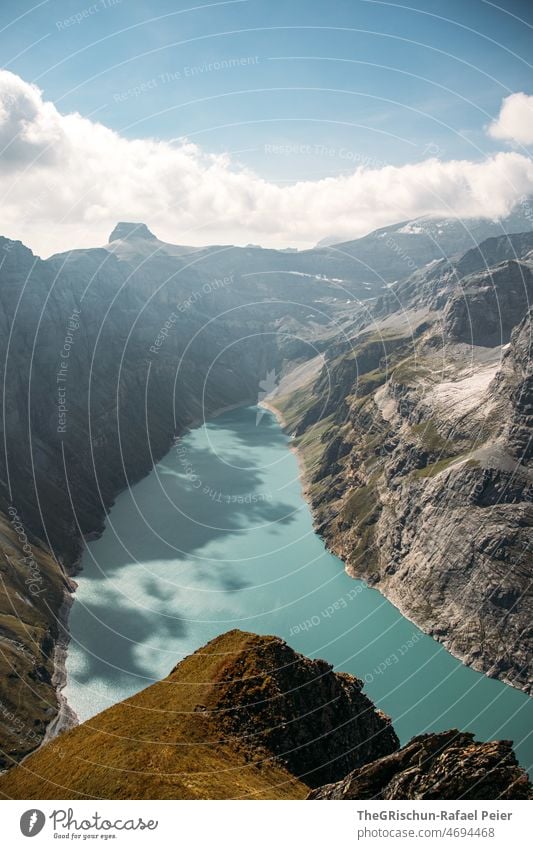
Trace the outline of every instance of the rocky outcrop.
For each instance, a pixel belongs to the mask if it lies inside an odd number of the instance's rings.
[[[400,745],[389,719],[362,693],[363,681],[347,674],[333,672],[331,665],[322,660],[311,660],[295,652],[282,640],[275,638],[257,639],[254,652],[247,651],[232,659],[222,678],[213,703],[207,702],[207,708],[218,710],[224,734],[246,740],[247,745],[264,748],[280,759],[294,775],[312,786],[333,780],[332,776],[343,776],[350,769],[349,765],[366,763],[378,756],[378,752],[389,753]]]
[[[108,241],[111,243],[118,240],[137,239],[157,241],[156,237],[144,223],[119,222],[110,235]]]
[[[466,275],[484,271],[503,262],[527,257],[533,250],[533,231],[519,232],[509,232],[503,235],[486,239],[479,245],[466,252],[455,265],[456,275],[458,279]],[[529,227],[532,222],[528,222]]]
[[[178,664],[166,679],[101,713],[84,724],[68,731],[0,778],[0,796],[12,798],[56,798],[60,789],[69,798],[302,798],[311,788],[326,780],[338,780],[349,770],[396,750],[399,742],[388,718],[378,711],[362,692],[362,683],[352,676],[333,673],[330,664],[299,655],[278,638],[233,630],[215,639]]]
[[[18,513],[11,507],[6,516],[0,515],[0,678],[0,770],[5,769],[30,752],[43,740],[48,726],[58,712],[57,679],[57,653],[64,637],[63,627],[68,607],[70,584],[60,565],[37,539],[27,532]]]
[[[460,285],[446,304],[443,318],[444,332],[447,339],[474,345],[491,347],[505,344],[509,341],[512,329],[520,322],[528,310],[533,298],[533,275],[529,263],[511,260],[503,263],[489,270],[462,278]]]
[[[510,347],[505,353],[500,371],[496,377],[491,388],[493,396],[506,397],[510,402],[508,411],[509,415],[504,430],[506,444],[511,455],[518,464],[525,464],[533,459],[533,337],[532,333],[533,323],[533,311],[532,309],[515,329],[512,335]],[[528,500],[533,500],[533,494],[529,488],[527,495]]]
[[[525,771],[519,766],[509,741],[499,741],[484,743],[474,742],[473,735],[453,730],[441,733],[422,735],[414,738],[398,751],[352,772],[342,780],[310,791],[308,799],[411,800],[488,800],[533,799],[532,788]]]

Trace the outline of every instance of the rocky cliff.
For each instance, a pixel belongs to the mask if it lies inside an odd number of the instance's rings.
[[[447,732],[423,735],[414,738],[400,750],[355,770],[340,781],[312,790],[308,799],[345,799],[412,800],[419,799],[480,800],[532,799],[532,789],[525,772],[518,765],[510,741],[498,741],[483,743],[473,742],[473,735],[452,730]]]
[[[352,676],[334,673],[325,661],[305,659],[276,637],[262,637],[239,631],[231,631],[214,640],[177,665],[167,678],[60,736],[0,778],[0,796],[12,798],[303,798],[312,786],[342,778],[346,772],[398,749],[398,740],[388,718],[378,711],[362,692],[362,682]]]
[[[469,273],[453,285],[447,271],[440,277],[427,271],[428,287],[423,298],[415,285],[402,310],[394,313],[378,305],[374,322],[349,341],[328,350],[322,373],[308,385],[275,401],[306,463],[309,494],[318,528],[330,548],[345,561],[348,572],[378,587],[401,611],[467,663],[530,693],[533,685],[532,583],[533,469],[531,465],[532,366],[530,352],[532,332],[530,238],[516,239],[515,250],[522,246],[525,255],[481,272]]]

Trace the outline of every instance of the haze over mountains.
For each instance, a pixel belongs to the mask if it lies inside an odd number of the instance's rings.
[[[318,530],[351,572],[379,588],[413,620],[468,663],[529,692],[532,684],[533,638],[529,619],[531,570],[533,378],[531,368],[532,229],[527,201],[508,219],[495,221],[417,220],[385,228],[348,243],[298,252],[227,246],[192,248],[161,243],[145,224],[119,223],[105,246],[54,255],[43,262],[19,242],[1,238],[0,295],[4,373],[4,451],[0,465],[0,519],[3,551],[0,626],[2,667],[0,729],[4,768],[36,749],[56,722],[68,719],[58,695],[75,571],[86,536],[100,533],[116,493],[145,474],[187,426],[226,406],[254,403],[263,377],[273,369],[286,388],[273,399],[302,453]],[[291,389],[290,375],[313,360],[315,365],[303,386]]]
[[[376,230],[363,237],[349,241],[327,240],[328,244],[319,243],[314,249],[300,251],[265,249],[258,246],[236,247],[231,245],[209,246],[203,248],[178,246],[158,241],[145,224],[119,223],[109,237],[108,248],[121,257],[130,259],[155,252],[167,256],[184,256],[195,253],[203,269],[251,273],[279,271],[307,274],[311,277],[323,276],[338,284],[365,300],[384,284],[403,279],[430,262],[457,257],[489,238],[531,230],[533,219],[533,200],[524,197],[508,216],[499,219],[481,218],[468,219],[423,217],[402,222]],[[216,257],[216,263],[211,267],[211,261]]]

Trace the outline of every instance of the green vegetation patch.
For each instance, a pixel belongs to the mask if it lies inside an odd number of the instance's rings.
[[[418,478],[430,478],[435,476],[454,463],[460,460],[462,455],[458,455],[450,457],[444,458],[421,469],[415,470],[413,473],[413,477]],[[465,467],[472,468],[476,468],[480,466],[479,461],[473,458],[469,458],[464,464]]]
[[[352,522],[357,521],[363,524],[368,525],[373,524],[377,517],[379,504],[379,500],[374,485],[367,485],[359,487],[352,492],[344,503],[342,511],[342,519],[347,522]]]
[[[280,412],[287,426],[290,430],[294,429],[300,422],[309,409],[314,405],[316,399],[312,392],[312,384],[314,381],[311,382],[282,397],[277,397],[273,400],[273,404]]]
[[[439,432],[433,420],[428,420],[415,425],[411,429],[412,434],[416,436],[422,444],[425,450],[432,453],[449,451],[453,443],[449,440],[444,438]]]
[[[301,454],[305,469],[307,473],[312,474],[319,466],[324,453],[330,440],[324,438],[327,432],[331,430],[331,439],[336,435],[337,429],[332,427],[334,415],[332,414],[326,418],[309,427],[302,436],[295,439],[292,444],[298,449]]]
[[[391,377],[393,382],[405,385],[413,385],[417,383],[423,378],[430,378],[431,372],[427,367],[421,366],[416,357],[409,357],[401,362],[395,367]]]
[[[378,369],[376,369],[358,377],[356,385],[357,394],[360,398],[369,395],[385,383],[391,372]]]

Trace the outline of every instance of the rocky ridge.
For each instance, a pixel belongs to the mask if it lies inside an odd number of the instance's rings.
[[[474,743],[471,735],[453,731],[416,737],[401,749],[389,719],[377,711],[362,691],[362,682],[350,675],[334,673],[329,664],[297,654],[281,639],[233,630],[221,635],[178,664],[167,678],[51,741],[0,778],[0,794],[3,798],[38,799],[65,797],[72,799],[206,799],[283,798],[484,799],[531,798],[531,787],[508,742]]]
[[[330,664],[299,655],[278,638],[231,631],[215,639],[178,664],[165,679],[60,736],[0,778],[0,796],[11,798],[112,798],[300,798],[324,781],[335,781],[375,757],[396,751],[399,742],[388,717],[378,711],[362,692],[362,682],[352,676],[333,673]]]
[[[338,782],[329,784],[311,791],[308,798],[318,800],[335,799],[417,800],[532,799],[532,792],[526,774],[518,765],[510,741],[497,741],[485,743],[474,742],[473,735],[453,730],[446,732],[417,736],[398,751],[357,769]]]

